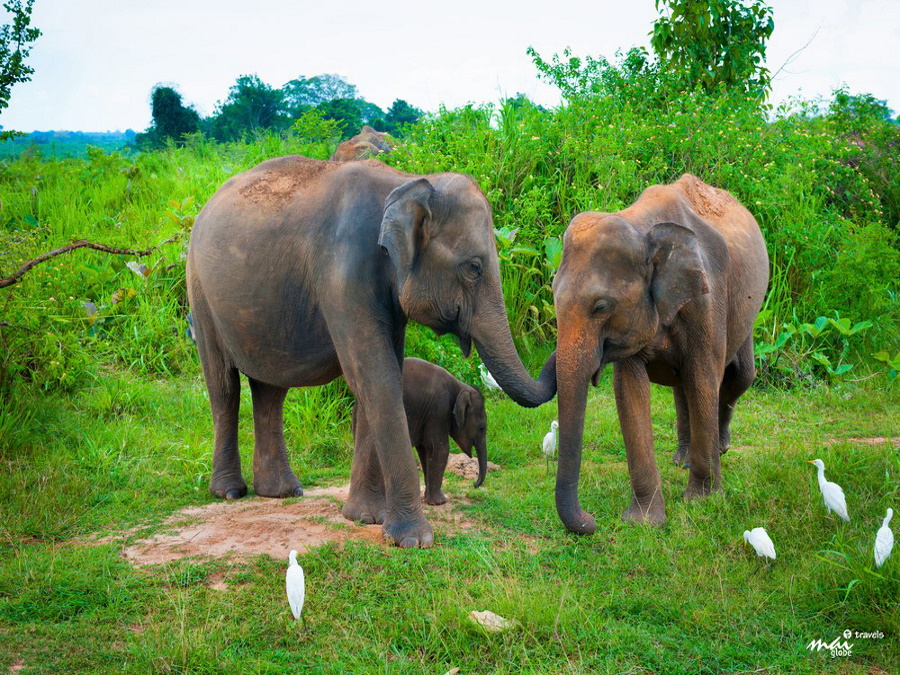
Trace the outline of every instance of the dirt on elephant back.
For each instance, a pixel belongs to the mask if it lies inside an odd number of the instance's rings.
[[[340,543],[350,539],[361,539],[388,546],[383,537],[381,525],[362,525],[344,519],[340,511],[349,494],[349,484],[340,486],[308,489],[301,499],[285,500],[250,497],[235,501],[220,501],[178,510],[160,526],[156,534],[123,546],[121,554],[135,566],[159,564],[194,556],[214,558],[229,557],[249,557],[262,554],[285,560],[292,549],[302,553],[328,542]],[[425,505],[426,515],[434,527],[436,537],[473,528],[475,522],[462,516],[455,506],[466,501],[449,490],[445,480],[444,490],[451,501],[441,506]],[[472,474],[470,464],[476,461],[460,455],[448,472]]]

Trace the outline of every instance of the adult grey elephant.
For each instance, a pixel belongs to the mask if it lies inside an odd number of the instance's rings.
[[[401,173],[373,160],[347,163],[319,162],[297,156],[268,161],[227,181],[206,204],[194,224],[187,262],[187,282],[198,349],[210,398],[215,436],[210,491],[219,498],[235,499],[246,494],[237,441],[240,371],[247,375],[252,393],[255,436],[253,482],[257,495],[279,497],[303,494],[301,485],[289,466],[283,434],[282,408],[289,387],[320,385],[344,375],[371,427],[383,476],[383,487],[359,491],[344,514],[371,523],[385,503],[384,532],[400,546],[430,546],[434,534],[423,513],[402,396],[401,371],[406,323],[409,317],[441,333],[454,332],[467,355],[472,341],[508,395],[523,406],[537,406],[555,395],[555,357],[548,360],[537,382],[529,376],[513,346],[503,300],[489,203],[470,177],[451,173],[422,176]]]
[[[689,458],[690,475],[684,498],[698,497],[721,488],[720,457],[730,442],[729,427],[735,403],[755,377],[752,330],[768,285],[768,253],[756,220],[729,193],[711,187],[689,174],[673,184],[649,187],[631,207],[615,213],[584,212],[574,217],[565,232],[562,261],[553,286],[558,325],[557,365],[560,442],[556,492],[557,511],[566,527],[573,532],[593,533],[596,520],[578,504],[578,487],[588,383],[597,381],[605,364],[613,362],[615,399],[625,445],[633,499],[623,518],[661,523],[666,517],[654,452],[649,403],[649,381],[674,387],[679,445],[674,460],[679,463]]]

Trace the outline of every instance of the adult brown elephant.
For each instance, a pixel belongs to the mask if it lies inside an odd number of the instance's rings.
[[[684,497],[688,499],[721,489],[720,456],[729,444],[729,426],[735,403],[755,378],[752,330],[768,285],[768,256],[761,232],[753,216],[730,195],[686,174],[675,184],[649,187],[632,206],[616,213],[584,212],[574,217],[565,232],[562,261],[553,286],[558,325],[557,365],[560,442],[556,492],[557,511],[566,527],[573,532],[593,533],[596,520],[578,504],[578,486],[588,383],[597,381],[605,364],[613,362],[616,405],[625,445],[632,492],[632,502],[622,516],[627,519],[664,523],[666,515],[654,453],[649,401],[649,381],[674,388],[679,446],[674,459],[679,463],[689,458],[690,475]]]
[[[360,490],[344,514],[370,523],[385,503],[384,532],[402,546],[431,545],[434,533],[421,508],[418,479],[402,399],[401,368],[408,317],[441,333],[454,332],[467,355],[473,340],[481,356],[511,398],[524,406],[537,406],[555,395],[555,358],[548,359],[537,382],[529,376],[513,346],[503,300],[489,203],[470,177],[451,173],[422,176],[401,173],[373,160],[342,164],[287,157],[268,161],[226,182],[203,208],[194,225],[187,262],[187,282],[198,349],[210,398],[215,436],[210,492],[230,500],[247,494],[238,452],[239,371],[247,375],[252,390],[255,437],[253,483],[257,495],[279,497],[303,494],[301,485],[289,467],[283,433],[282,406],[289,387],[319,385],[344,375],[371,427],[384,480],[377,493]]]
[[[383,154],[389,154],[394,144],[386,132],[379,132],[365,124],[359,134],[350,139],[339,144],[330,159],[341,162],[354,161],[374,157]]]

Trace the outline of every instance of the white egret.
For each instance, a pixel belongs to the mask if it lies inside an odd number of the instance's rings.
[[[556,456],[557,434],[556,433],[559,425],[557,420],[553,420],[550,425],[550,431],[544,436],[542,446],[542,452],[547,464],[547,469],[549,472],[549,462],[554,459]]]
[[[881,567],[890,555],[894,544],[894,537],[889,525],[893,512],[892,508],[887,508],[886,515],[882,525],[877,532],[874,550],[874,554],[876,567]]]
[[[754,548],[758,556],[767,558],[776,559],[776,554],[773,542],[764,528],[757,527],[748,531],[744,531],[743,536],[746,541]]]
[[[299,620],[301,615],[305,598],[305,582],[303,569],[297,562],[297,550],[292,550],[289,555],[289,566],[286,575],[286,591],[291,610],[295,620]]]
[[[488,390],[498,391],[502,391],[502,389],[491,373],[489,371],[483,363],[478,366],[482,381]]]
[[[842,489],[838,484],[826,480],[824,473],[825,468],[822,459],[808,460],[808,462],[816,466],[818,471],[818,483],[823,496],[824,501],[829,513],[833,511],[846,522],[850,521],[847,509],[845,497]]]

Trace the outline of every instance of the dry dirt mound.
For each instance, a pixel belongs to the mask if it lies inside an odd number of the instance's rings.
[[[166,520],[155,535],[123,547],[122,555],[135,565],[159,564],[191,556],[223,557],[227,555],[241,557],[263,554],[286,560],[290,550],[295,549],[302,554],[311,548],[330,541],[339,542],[352,538],[384,543],[381,525],[361,525],[344,519],[339,510],[348,497],[349,485],[305,490],[303,498],[287,503],[283,500],[252,497],[233,502],[219,501],[201,506],[189,507],[176,512]],[[450,502],[440,506],[425,505],[426,515],[439,535],[471,528],[475,524],[462,516],[453,506],[465,500],[448,492]],[[454,460],[454,472],[468,478],[471,471],[467,464],[475,463],[475,473],[471,474],[473,481],[477,474],[477,461],[460,455],[465,462]]]

